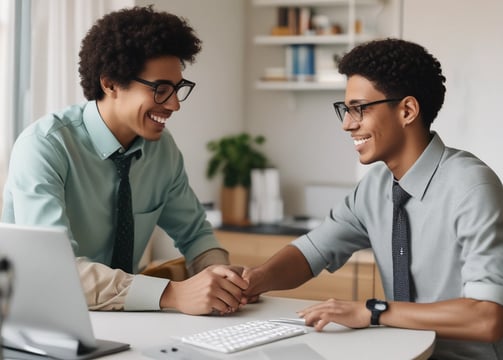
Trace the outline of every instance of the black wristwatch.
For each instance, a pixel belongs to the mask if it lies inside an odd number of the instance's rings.
[[[373,325],[379,325],[379,318],[382,313],[388,310],[388,303],[385,301],[374,299],[370,299],[366,301],[366,306],[371,312],[371,319],[370,324]]]

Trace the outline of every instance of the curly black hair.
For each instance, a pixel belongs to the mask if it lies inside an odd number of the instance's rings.
[[[425,48],[417,44],[405,40],[388,38],[383,40],[376,40],[356,46],[340,60],[338,68],[340,73],[349,77],[353,75],[360,75],[371,81],[377,90],[392,98],[401,98],[407,96],[414,96],[419,103],[422,120],[428,130],[443,104],[446,90],[444,84],[446,80],[442,73],[441,64],[437,59],[427,52]]]
[[[89,100],[99,100],[103,98],[104,93],[100,85],[100,76],[106,76],[125,88],[143,69],[147,60],[162,56],[169,55],[179,57],[183,65],[187,62],[194,63],[196,54],[201,50],[201,41],[196,35],[193,29],[184,19],[168,13],[154,11],[152,5],[145,7],[135,7],[112,12],[99,19],[88,32],[82,42],[80,52],[79,72],[84,95]]]

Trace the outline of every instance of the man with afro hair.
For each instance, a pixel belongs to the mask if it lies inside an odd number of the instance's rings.
[[[71,239],[88,305],[91,310],[157,310],[163,308],[173,308],[188,314],[229,313],[238,309],[246,283],[240,276],[242,268],[229,266],[228,253],[220,247],[206,218],[204,209],[190,187],[181,154],[171,134],[165,128],[167,122],[193,90],[195,83],[182,77],[186,62],[192,63],[201,48],[201,41],[186,21],[172,14],[154,11],[152,7],[134,7],[110,13],[98,20],[81,42],[79,70],[83,92],[88,101],[45,116],[24,130],[13,147],[9,174],[4,193],[3,221],[16,224],[65,227]],[[190,279],[177,281],[138,274],[138,265],[156,224],[168,234],[185,257]],[[114,161],[118,158],[129,162],[129,174],[122,183]],[[115,209],[118,198],[118,188],[126,189],[129,180],[131,200]],[[118,225],[119,214],[124,212],[130,221]],[[124,244],[115,236],[123,234]]]
[[[445,146],[439,135],[430,128],[444,101],[445,87],[440,63],[420,45],[400,39],[383,39],[359,45],[346,54],[339,63],[339,71],[348,77],[344,100],[333,103],[337,118],[351,137],[362,164],[375,164],[342,203],[335,205],[321,225],[284,248],[260,266],[245,270],[243,276],[251,282],[245,293],[247,301],[253,301],[264,291],[293,288],[307,281],[325,269],[332,272],[342,267],[356,250],[372,248],[382,279],[386,299],[369,299],[365,301],[346,301],[331,299],[298,312],[307,324],[320,331],[331,321],[353,328],[364,328],[374,325],[413,329],[428,329],[436,332],[437,339],[432,359],[503,359],[503,190],[501,182],[492,170],[473,154]],[[403,232],[394,230],[393,194],[401,191],[405,202],[397,216],[407,221]],[[396,252],[392,250],[393,233],[408,234]]]

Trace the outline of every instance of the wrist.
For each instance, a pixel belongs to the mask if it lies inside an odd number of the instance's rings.
[[[366,301],[366,306],[370,313],[370,325],[374,325],[375,326],[380,325],[380,318],[381,314],[387,311],[389,307],[389,306],[387,302],[383,300],[374,299],[370,299]]]
[[[175,281],[169,281],[169,282],[165,288],[161,296],[159,304],[161,309],[165,309],[170,308],[175,309],[177,308],[176,303],[176,287],[177,285]]]

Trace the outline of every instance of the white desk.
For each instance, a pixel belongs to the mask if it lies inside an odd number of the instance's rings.
[[[193,316],[172,312],[137,312],[133,313],[111,312],[91,312],[91,318],[96,338],[131,343],[131,350],[107,357],[107,359],[150,359],[142,354],[142,350],[164,345],[171,336],[181,336],[209,329],[221,327],[256,319],[273,319],[281,317],[297,317],[295,312],[317,302],[313,301],[270,297],[263,297],[260,303],[247,305],[237,313],[227,316]],[[356,359],[360,360],[371,359],[401,360],[408,359],[427,359],[432,353],[436,334],[432,331],[421,331],[387,328],[373,328],[354,330],[330,323],[323,332],[311,332],[307,334],[232,354],[223,354],[207,351],[209,356],[225,359],[237,359],[251,356],[253,351],[258,351],[266,347],[279,346],[296,343],[305,343],[326,359]]]

